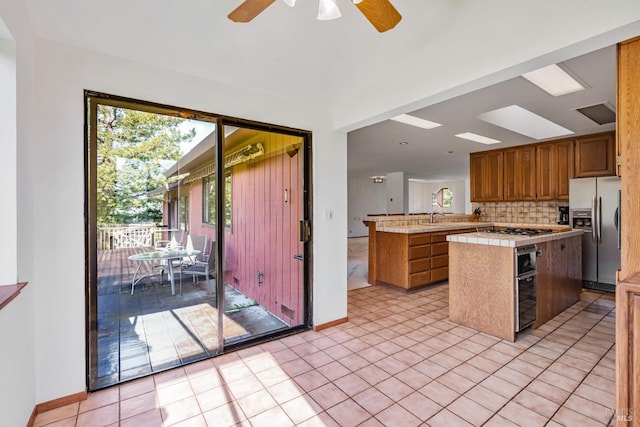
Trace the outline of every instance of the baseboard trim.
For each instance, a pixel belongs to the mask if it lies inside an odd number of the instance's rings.
[[[348,317],[343,317],[345,318],[337,319],[333,321],[318,325],[314,326],[314,331],[319,331],[335,326],[348,322]]]
[[[38,414],[62,407],[73,403],[80,402],[87,399],[88,394],[86,390],[81,392],[80,392],[45,402],[36,405],[29,420],[28,427],[32,427],[36,417]]]

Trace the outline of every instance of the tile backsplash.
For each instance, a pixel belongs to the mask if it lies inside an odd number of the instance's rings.
[[[472,209],[480,208],[481,211],[480,222],[501,222],[533,224],[543,224],[556,225],[559,218],[558,206],[568,206],[568,201],[519,201],[517,202],[494,202],[472,203]]]

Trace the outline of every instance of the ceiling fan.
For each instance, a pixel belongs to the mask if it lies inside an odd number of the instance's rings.
[[[350,0],[379,32],[384,32],[393,28],[399,23],[402,18],[400,14],[390,2],[389,0]],[[235,22],[249,22],[277,0],[245,0],[239,6],[228,15],[229,19]],[[341,16],[335,0],[319,0],[319,8],[318,19],[323,20],[334,19]],[[288,5],[293,7],[296,0],[282,0]]]

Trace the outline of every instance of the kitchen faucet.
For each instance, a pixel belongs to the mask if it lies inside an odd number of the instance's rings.
[[[434,222],[434,218],[436,215],[440,215],[444,216],[445,214],[441,212],[437,212],[435,211],[430,213],[430,221],[428,222],[432,223]]]

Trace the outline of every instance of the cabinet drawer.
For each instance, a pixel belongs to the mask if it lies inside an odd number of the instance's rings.
[[[428,284],[430,281],[431,276],[430,271],[423,271],[425,272],[415,273],[410,275],[409,278],[409,288],[411,288],[422,285]]]
[[[432,251],[430,252],[434,255],[439,255],[448,254],[448,242],[443,242],[441,243],[436,243],[431,245]]]
[[[419,246],[413,246],[409,248],[409,260],[413,260],[421,258],[425,258],[430,256],[430,245],[421,245]]]
[[[442,267],[444,268],[440,268],[431,270],[431,282],[435,282],[440,281],[447,279],[448,279],[448,267]]]
[[[410,274],[425,271],[430,269],[430,265],[429,258],[424,258],[426,259],[419,259],[411,261],[409,261],[409,272]]]
[[[417,234],[415,235],[410,235],[409,238],[409,246],[414,246],[428,244],[431,242],[431,235],[429,234]]]
[[[431,242],[431,243],[435,243],[446,242],[446,235],[451,233],[435,233],[432,235]]]
[[[431,268],[433,269],[445,267],[448,267],[448,255],[439,255],[435,256],[431,256]]]

